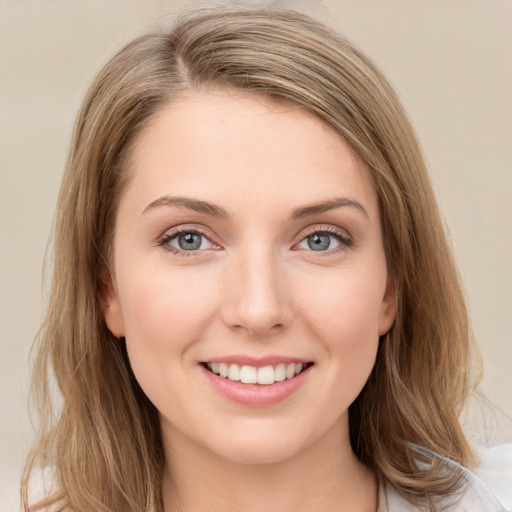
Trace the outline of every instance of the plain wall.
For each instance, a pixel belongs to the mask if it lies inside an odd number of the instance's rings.
[[[485,375],[481,388],[506,413],[512,416],[512,348],[510,325],[512,298],[512,2],[508,0],[346,0],[322,2],[287,2],[313,11],[358,43],[378,63],[399,92],[422,141],[435,186],[451,235],[466,290],[475,331],[482,351]],[[177,3],[152,0],[120,0],[104,2],[98,0],[0,1],[0,401],[2,412],[0,446],[0,510],[16,510],[17,487],[22,464],[32,437],[27,404],[29,350],[41,319],[46,292],[41,283],[43,261],[74,118],[89,82],[110,55],[166,11],[176,9]],[[506,420],[497,413],[486,417],[489,440],[512,441],[512,431]]]

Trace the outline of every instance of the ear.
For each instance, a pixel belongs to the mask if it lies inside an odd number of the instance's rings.
[[[108,328],[116,338],[120,338],[124,336],[124,321],[121,308],[113,282],[111,275],[106,265],[103,262],[100,272],[99,281],[99,298],[103,315]]]
[[[381,308],[379,318],[378,332],[379,336],[385,335],[391,328],[395,319],[397,310],[397,298],[395,285],[392,277],[388,275],[385,293],[381,304]]]

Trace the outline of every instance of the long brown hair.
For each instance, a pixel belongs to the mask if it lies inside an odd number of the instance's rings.
[[[170,30],[159,30],[137,38],[118,53],[102,70],[87,94],[77,120],[58,203],[54,250],[54,273],[48,312],[40,332],[32,384],[41,420],[40,435],[26,465],[21,488],[25,511],[51,506],[54,510],[93,511],[161,511],[160,484],[163,460],[157,411],[141,390],[132,373],[123,341],[115,339],[105,325],[98,297],[101,269],[109,265],[118,199],[129,178],[124,166],[133,141],[163,105],[192,89],[230,88],[297,105],[317,116],[342,135],[367,168],[379,195],[386,258],[398,294],[398,312],[395,324],[381,342],[374,370],[358,398],[349,408],[351,443],[357,456],[412,500],[452,494],[459,484],[456,475],[447,475],[431,464],[418,464],[424,456],[413,447],[415,443],[466,466],[472,462],[472,453],[460,425],[459,412],[473,386],[470,355],[472,339],[460,283],[417,139],[397,95],[369,58],[343,37],[312,19],[292,11],[263,8],[216,9],[196,11],[181,18]],[[30,476],[38,466],[53,468],[54,489],[36,504],[29,505],[28,491]],[[52,393],[54,381],[58,389],[57,401]]]

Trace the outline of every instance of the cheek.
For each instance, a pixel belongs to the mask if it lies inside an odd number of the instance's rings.
[[[184,269],[171,271],[167,268],[158,268],[136,275],[131,268],[130,279],[124,281],[128,285],[120,292],[125,300],[121,303],[125,322],[126,340],[134,370],[139,361],[152,362],[156,364],[163,364],[163,356],[170,354],[179,355],[200,338],[208,321],[215,313],[215,296],[208,290],[215,289],[214,278]]]
[[[384,286],[380,274],[375,276],[367,272],[357,272],[353,269],[345,269],[322,279],[318,279],[314,287],[303,288],[300,294],[302,298],[300,308],[303,312],[302,316],[308,327],[309,333],[320,341],[325,359],[328,360],[329,376],[340,384],[338,391],[344,390],[351,395],[349,401],[355,398],[366,381],[373,367],[379,343],[379,317]]]
[[[130,267],[129,278],[124,280],[125,288],[120,291],[125,300],[122,305],[125,322],[126,345],[131,366],[137,380],[143,390],[159,411],[168,411],[168,404],[172,402],[177,410],[183,394],[190,395],[190,389],[184,388],[185,374],[194,368],[192,353],[195,344],[199,343],[207,328],[211,318],[215,316],[215,299],[207,290],[214,289],[213,277],[201,276],[189,269],[171,270],[167,267],[157,267],[137,274],[137,266]]]
[[[378,339],[379,314],[381,310],[383,290],[385,285],[378,279],[374,280],[371,275],[364,273],[358,273],[348,270],[328,275],[321,279],[317,279],[314,286],[303,286],[301,291],[297,291],[301,308],[310,322],[326,333],[329,333],[329,338],[357,341],[357,338],[365,333]]]

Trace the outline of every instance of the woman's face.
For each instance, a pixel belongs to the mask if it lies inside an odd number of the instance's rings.
[[[379,339],[390,328],[395,316],[395,298],[386,267],[376,192],[367,173],[341,138],[315,117],[294,106],[272,103],[250,95],[219,91],[192,94],[162,109],[136,141],[129,167],[132,178],[120,199],[114,242],[114,281],[103,296],[106,323],[116,336],[125,336],[131,365],[141,387],[159,411],[164,438],[179,438],[230,460],[245,462],[281,461],[308,448],[335,429],[348,433],[347,410],[363,387],[374,365]]]

